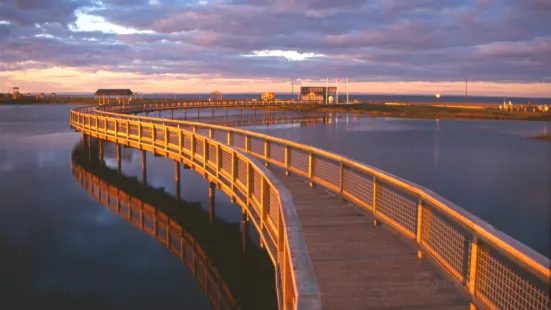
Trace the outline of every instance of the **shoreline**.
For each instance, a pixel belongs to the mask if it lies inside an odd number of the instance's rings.
[[[272,107],[272,109],[282,111],[318,112],[329,113],[349,113],[377,117],[409,118],[410,119],[445,119],[468,120],[525,121],[551,121],[551,113],[531,112],[517,112],[486,108],[458,107],[450,107],[426,105],[395,105],[373,104],[349,104],[347,105],[316,105],[296,107]],[[263,107],[260,109],[269,109]]]

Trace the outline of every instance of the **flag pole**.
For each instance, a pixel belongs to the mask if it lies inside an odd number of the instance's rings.
[[[346,93],[346,102],[348,105],[349,101],[349,78],[347,78],[346,91],[347,95]]]

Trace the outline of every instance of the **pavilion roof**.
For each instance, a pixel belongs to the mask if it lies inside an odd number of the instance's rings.
[[[131,95],[134,93],[129,89],[98,89],[95,93],[96,96],[108,96],[127,95]]]

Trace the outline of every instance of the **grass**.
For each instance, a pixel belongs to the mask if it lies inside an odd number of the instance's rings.
[[[430,119],[481,119],[504,120],[546,121],[551,121],[551,113],[513,112],[500,110],[491,108],[477,109],[456,107],[439,107],[423,105],[407,105],[403,106],[399,105],[367,104],[359,103],[361,104],[333,105],[320,105],[302,106],[300,111],[309,112],[338,112],[360,114],[375,116],[405,118]],[[276,109],[294,110],[298,110],[298,107],[285,107]]]
[[[542,135],[530,136],[529,138],[537,140],[550,140],[551,142],[551,134],[546,134]]]

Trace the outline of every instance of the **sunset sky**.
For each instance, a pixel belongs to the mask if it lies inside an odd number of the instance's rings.
[[[418,94],[463,94],[465,76],[469,81],[469,94],[477,95],[551,97],[551,0],[222,0],[0,0],[0,93],[18,85],[24,92],[92,92],[99,88],[128,88],[142,93],[160,92],[193,93],[217,90],[225,92],[291,92],[291,78],[304,85],[324,84],[327,76],[333,86],[339,77],[342,92],[347,76],[351,79],[350,92]]]

